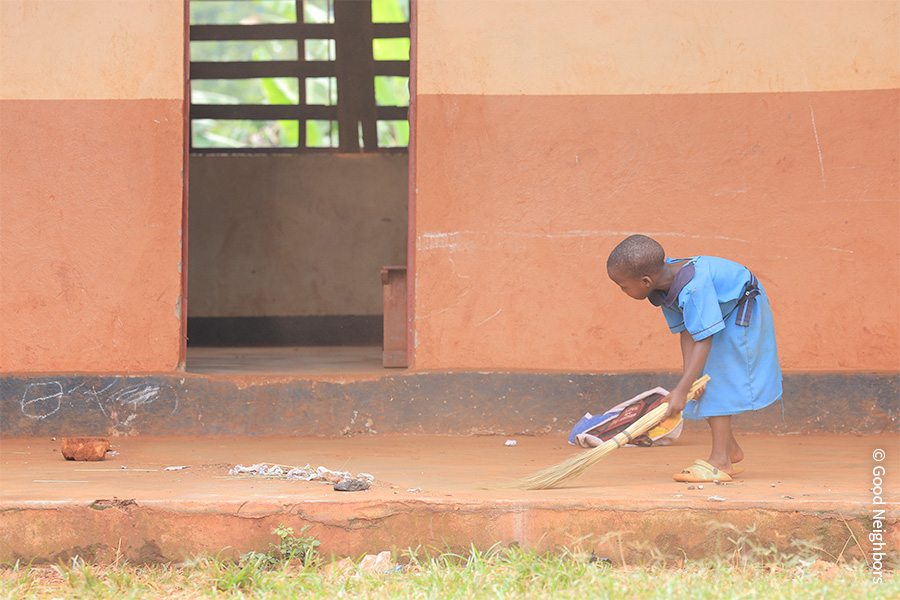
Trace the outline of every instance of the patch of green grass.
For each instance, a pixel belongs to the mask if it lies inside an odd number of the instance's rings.
[[[86,599],[214,598],[317,599],[442,599],[446,598],[531,600],[599,598],[639,600],[660,598],[685,599],[717,598],[844,599],[884,599],[900,597],[900,579],[887,572],[882,583],[875,585],[865,564],[843,564],[795,557],[785,563],[784,559],[703,561],[683,564],[680,568],[659,566],[610,566],[608,562],[593,560],[590,554],[570,551],[539,553],[515,547],[496,546],[485,552],[473,548],[467,553],[441,553],[433,556],[411,551],[400,558],[401,570],[388,573],[366,573],[356,569],[341,577],[331,576],[329,566],[297,560],[279,563],[276,567],[257,561],[230,562],[208,557],[178,568],[168,565],[98,567],[76,560],[67,565],[43,567],[17,565],[0,570],[0,598],[25,600],[35,598]]]

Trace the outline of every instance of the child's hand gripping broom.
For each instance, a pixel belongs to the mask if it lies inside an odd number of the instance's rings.
[[[581,475],[596,463],[617,449],[656,426],[662,421],[668,408],[668,403],[664,403],[649,412],[619,434],[598,446],[574,456],[556,465],[511,483],[503,486],[507,488],[532,490],[541,489],[548,489]],[[694,400],[697,396],[700,389],[704,387],[711,377],[704,375],[694,382],[686,397],[688,401]]]

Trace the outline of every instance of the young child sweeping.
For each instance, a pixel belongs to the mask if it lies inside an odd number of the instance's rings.
[[[733,434],[731,426],[732,415],[764,408],[782,397],[782,380],[770,307],[765,292],[754,275],[744,266],[722,258],[699,256],[683,259],[667,258],[661,244],[646,236],[633,234],[616,246],[607,260],[608,275],[629,296],[638,300],[649,299],[652,304],[661,307],[671,332],[679,334],[683,360],[683,376],[667,398],[669,405],[667,417],[682,411],[684,417],[692,420],[707,419],[712,435],[712,449],[706,461],[700,459],[674,476],[675,480],[688,482],[729,481],[743,470],[738,464],[745,456]],[[712,377],[699,399],[687,405],[686,395],[691,385],[704,372]]]

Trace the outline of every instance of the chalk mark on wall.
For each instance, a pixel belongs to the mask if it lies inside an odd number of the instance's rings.
[[[476,327],[483,325],[494,318],[502,311],[502,307],[495,312],[495,313],[483,320],[476,324]]]
[[[146,384],[148,385],[144,385],[132,386],[113,394],[111,398],[115,401],[122,404],[130,404],[135,407],[153,402],[159,394],[159,386]]]
[[[112,421],[113,428],[122,429],[132,427],[135,421],[150,413],[174,415],[180,406],[173,387],[145,381],[136,383],[123,379],[117,379],[103,385],[104,382],[91,384],[83,381],[67,389],[65,381],[54,380],[30,383],[26,386],[19,403],[22,414],[32,420],[41,420],[57,413],[64,409],[83,410],[95,405],[108,420]]]
[[[20,404],[22,414],[32,419],[39,420],[56,413],[60,409],[63,395],[63,387],[58,381],[50,381],[52,382],[31,383],[27,385],[21,399]]]
[[[812,105],[810,100],[809,105],[812,125],[817,148],[821,174],[822,179],[823,189],[827,189],[823,157],[818,134]]]
[[[542,239],[584,239],[608,237],[625,237],[638,233],[652,237],[674,237],[706,240],[707,239],[744,243],[751,243],[751,240],[718,235],[706,235],[677,232],[618,231],[610,230],[568,230],[555,233],[506,232],[495,232],[464,230],[465,231],[424,233],[417,237],[418,250],[422,251],[445,250],[452,252],[469,249],[477,238],[482,238],[475,245],[496,245],[495,238],[510,238],[515,240]]]
[[[827,189],[823,157],[816,125],[811,99],[808,104],[810,109],[811,119],[819,160],[823,189]],[[805,85],[807,90],[810,88],[806,71],[804,68],[803,73]]]

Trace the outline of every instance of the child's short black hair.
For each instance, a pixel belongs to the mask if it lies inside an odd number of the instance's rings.
[[[628,237],[615,247],[608,257],[607,266],[609,272],[615,270],[636,277],[642,277],[646,275],[655,275],[662,269],[665,259],[665,252],[662,246],[651,238],[644,235],[636,234]]]

